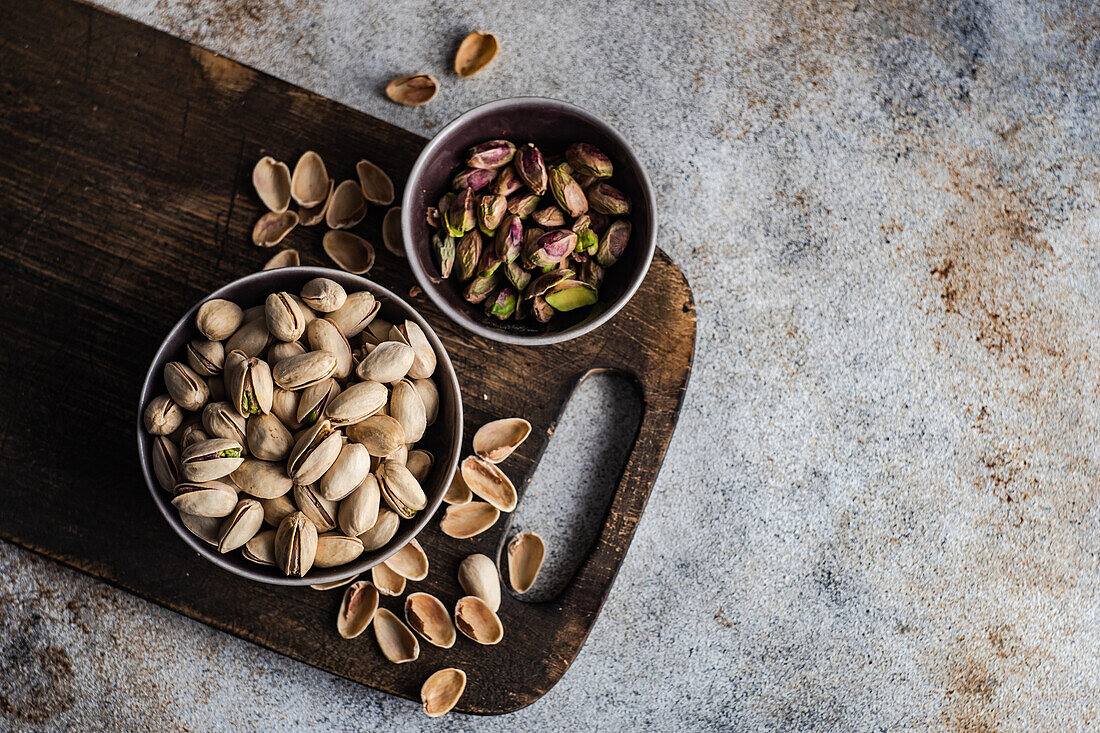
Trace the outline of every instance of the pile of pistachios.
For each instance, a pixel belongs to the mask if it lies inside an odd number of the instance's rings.
[[[318,278],[305,283],[299,294],[272,292],[262,304],[247,309],[222,298],[202,303],[194,320],[198,333],[179,360],[164,365],[165,393],[151,399],[144,413],[145,428],[153,435],[152,460],[155,474],[190,531],[223,553],[238,551],[250,562],[277,567],[288,576],[306,576],[312,567],[334,568],[391,542],[402,520],[410,519],[428,503],[421,484],[432,471],[434,455],[416,447],[436,420],[440,399],[433,377],[438,358],[422,329],[410,319],[393,325],[378,316],[381,305],[369,291],[348,293],[334,280]]]
[[[574,143],[560,156],[548,159],[530,142],[520,147],[507,140],[491,140],[468,149],[464,167],[453,176],[452,190],[426,211],[427,222],[435,229],[431,245],[442,277],[456,279],[464,299],[473,304],[483,304],[487,315],[500,321],[534,319],[541,323],[549,323],[556,314],[595,304],[605,269],[618,261],[630,242],[631,230],[631,199],[609,182],[614,169],[609,157],[590,143]]]

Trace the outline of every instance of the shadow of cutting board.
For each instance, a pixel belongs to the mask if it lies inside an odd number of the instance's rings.
[[[566,671],[592,628],[644,509],[677,419],[693,356],[696,318],[691,291],[678,268],[659,249],[643,287],[620,315],[593,333],[564,345],[538,348],[505,347],[456,329],[420,294],[410,299],[439,332],[460,374],[469,435],[486,420],[517,413],[531,419],[536,432],[504,467],[522,491],[548,441],[560,411],[579,379],[592,370],[612,370],[636,381],[643,404],[642,422],[598,538],[568,587],[551,603],[523,603],[506,594],[499,612],[507,630],[502,644],[484,648],[462,637],[451,651],[424,644],[418,662],[397,666],[384,661],[369,633],[352,642],[339,639],[333,624],[341,593],[269,587],[236,578],[203,561],[170,531],[154,508],[140,475],[132,431],[138,392],[148,362],[177,316],[211,289],[260,267],[273,252],[250,245],[250,228],[262,211],[250,185],[251,166],[265,153],[292,163],[307,148],[318,150],[336,179],[354,178],[353,163],[365,156],[382,166],[400,186],[426,140],[124,18],[69,0],[12,0],[0,6],[0,232],[0,287],[7,305],[0,335],[0,464],[6,483],[0,494],[0,536],[201,621],[339,676],[416,700],[422,680],[439,667],[456,666],[469,672],[469,685],[458,710],[496,714],[521,708],[544,694]],[[458,598],[457,563],[474,551],[496,556],[507,522],[477,538],[459,541],[441,535],[434,521],[421,537],[434,565],[429,579],[409,587],[435,594],[449,606]],[[381,249],[371,278],[404,295],[414,283],[406,263]],[[319,229],[299,229],[286,242],[302,250],[305,264],[324,264]],[[376,243],[383,210],[375,208],[360,229]],[[384,599],[383,604],[398,612],[403,599]]]

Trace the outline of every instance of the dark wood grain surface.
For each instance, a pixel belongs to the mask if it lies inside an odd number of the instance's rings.
[[[592,370],[613,370],[636,380],[645,407],[641,425],[599,538],[567,589],[551,603],[530,604],[505,595],[500,612],[507,631],[502,644],[483,648],[462,637],[451,651],[424,645],[418,662],[397,666],[383,660],[369,634],[350,642],[338,638],[333,621],[341,593],[269,587],[236,578],[205,562],[173,535],[156,511],[140,476],[132,427],[143,373],[164,334],[189,305],[217,286],[259,268],[272,252],[251,247],[248,233],[262,210],[249,185],[251,164],[266,153],[291,162],[306,148],[318,150],[337,179],[354,177],[354,162],[368,156],[402,183],[424,139],[131,21],[69,0],[13,0],[0,5],[0,232],[0,286],[6,305],[0,339],[0,467],[0,536],[245,639],[364,684],[417,700],[421,681],[442,665],[467,669],[470,683],[460,710],[495,714],[524,707],[546,692],[564,673],[591,630],[641,516],[676,422],[694,354],[695,316],[691,291],[677,267],[659,250],[645,284],[627,308],[602,329],[562,346],[535,348],[506,347],[456,330],[420,295],[409,299],[439,331],[461,377],[469,436],[479,424],[506,414],[523,414],[536,426],[532,437],[504,467],[522,491],[549,438],[564,402],[580,378]],[[507,521],[480,537],[460,542],[441,535],[434,524],[421,537],[433,561],[431,578],[414,586],[453,604],[458,595],[456,565],[472,551],[495,555],[507,531]],[[370,277],[404,295],[414,283],[405,263],[381,250]],[[297,230],[289,238],[308,264],[324,264],[319,229]],[[383,210],[374,208],[360,229],[376,242]],[[386,599],[383,604],[397,611],[402,600]]]

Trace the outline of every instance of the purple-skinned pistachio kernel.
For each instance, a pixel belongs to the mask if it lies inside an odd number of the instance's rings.
[[[631,223],[626,220],[616,220],[611,224],[603,235],[598,241],[598,245],[595,253],[597,262],[607,268],[619,260],[628,245],[631,233]]]
[[[497,175],[497,171],[492,169],[472,168],[468,168],[455,176],[452,183],[455,190],[460,191],[464,189],[469,189],[476,192],[486,187]]]
[[[591,208],[600,213],[613,216],[629,214],[631,210],[631,202],[629,198],[616,188],[605,182],[600,181],[589,188],[587,194],[588,202]]]
[[[541,153],[533,144],[528,143],[517,151],[514,162],[517,174],[524,184],[535,193],[541,196],[547,191],[547,169]]]
[[[516,152],[516,146],[508,140],[491,140],[469,148],[465,163],[472,168],[495,169],[502,167],[512,161]]]
[[[592,144],[580,142],[582,143],[575,143],[567,148],[565,155],[566,159],[577,174],[599,178],[608,178],[612,176],[613,166],[609,157]]]

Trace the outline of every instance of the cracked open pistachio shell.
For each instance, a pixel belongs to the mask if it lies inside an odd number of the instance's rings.
[[[417,355],[414,349],[407,344],[395,341],[387,341],[378,345],[362,360],[357,369],[358,376],[363,380],[385,383],[391,383],[399,381],[407,375],[415,360]]]
[[[168,435],[176,431],[182,424],[184,417],[184,410],[172,400],[169,395],[163,394],[153,398],[148,405],[143,415],[145,428],[151,435]]]
[[[498,169],[512,161],[516,151],[516,146],[508,140],[498,139],[478,144],[468,149],[465,160],[466,164],[473,168]]]
[[[327,352],[333,354],[337,360],[336,370],[330,375],[341,380],[349,376],[352,366],[352,356],[350,344],[347,339],[333,322],[327,319],[318,318],[310,322],[306,330],[306,336],[311,348],[316,352]]]
[[[323,249],[333,262],[345,271],[355,274],[365,274],[373,267],[375,256],[373,245],[361,237],[346,231],[338,230],[331,230],[324,235],[322,242]]]
[[[328,278],[321,277],[310,280],[303,286],[300,295],[301,299],[306,305],[314,310],[324,313],[330,313],[337,310],[343,306],[348,297],[345,289],[338,283]]]
[[[495,57],[499,49],[499,44],[494,34],[483,31],[476,31],[469,34],[462,42],[457,50],[454,62],[454,70],[460,77],[465,78],[471,77],[486,67]]]
[[[350,442],[343,445],[337,458],[321,478],[320,487],[321,494],[327,499],[334,501],[338,501],[344,498],[358,487],[366,478],[370,471],[371,465],[370,455],[367,450],[362,444],[355,442]]]
[[[302,337],[306,326],[306,321],[301,309],[288,293],[280,292],[268,295],[265,301],[265,314],[268,331],[279,340],[285,342],[295,342]]]
[[[322,202],[313,206],[301,206],[298,211],[300,225],[305,226],[314,226],[324,221],[330,204],[335,185],[335,181],[330,179],[328,183],[328,189]]]
[[[180,435],[179,449],[183,450],[196,443],[208,440],[212,437],[207,434],[202,428],[200,423],[193,423],[182,428]]]
[[[325,591],[334,589],[348,585],[356,581],[360,577],[356,574],[343,579],[310,585],[310,588],[317,591]]]
[[[173,506],[182,512],[205,517],[223,517],[232,512],[237,503],[237,493],[234,487],[223,480],[216,479],[204,482],[193,482],[183,481],[175,487],[176,494],[172,501]]]
[[[510,512],[514,510],[517,502],[517,494],[514,486],[510,479],[495,465],[475,455],[464,459],[461,465],[461,472],[463,480],[473,494],[478,496],[503,512]]]
[[[298,213],[291,211],[280,213],[268,212],[259,219],[254,226],[252,234],[252,241],[256,246],[265,247],[273,247],[283,240],[299,223]]]
[[[191,411],[198,411],[205,405],[209,397],[209,392],[206,382],[193,370],[188,366],[179,362],[169,362],[164,366],[163,377],[167,390],[173,401],[185,409]]]
[[[205,430],[211,437],[219,437],[235,441],[242,446],[247,445],[246,421],[227,401],[208,403],[202,413],[202,423]]]
[[[224,519],[219,531],[217,547],[220,553],[226,553],[239,548],[243,546],[259,532],[263,522],[264,513],[261,505],[257,500],[247,498],[239,500],[232,512]]]
[[[610,178],[613,173],[612,160],[597,147],[588,143],[579,142],[571,145],[566,149],[565,157],[574,170],[581,174],[598,178]]]
[[[242,491],[258,499],[270,499],[287,494],[291,489],[293,482],[286,473],[284,464],[252,458],[245,458],[241,465],[232,472],[229,477],[233,483]]]
[[[351,180],[345,180],[336,187],[331,197],[325,216],[325,223],[332,229],[345,229],[355,226],[365,217],[367,210],[367,202],[364,198],[359,184]]]
[[[420,581],[427,577],[429,569],[429,562],[425,552],[417,540],[413,539],[386,560],[384,564],[403,577],[413,581]]]
[[[306,151],[297,162],[292,175],[290,192],[294,200],[302,207],[312,207],[323,203],[328,195],[330,181],[323,160],[315,151]]]
[[[288,430],[295,431],[303,427],[297,419],[297,412],[300,396],[304,395],[306,391],[296,392],[273,387],[272,413],[276,415]]]
[[[281,461],[285,459],[293,446],[293,440],[291,434],[277,417],[270,413],[266,414],[262,413],[248,417],[246,428],[246,434],[249,453],[256,458],[267,461]]]
[[[347,432],[349,440],[363,445],[370,455],[382,458],[392,454],[407,442],[403,426],[395,419],[387,415],[376,414],[348,427]]]
[[[412,347],[415,355],[413,362],[408,371],[408,376],[412,379],[424,379],[429,378],[433,375],[437,365],[437,356],[426,335],[420,326],[412,320],[406,320],[402,323],[395,324],[391,332],[391,339],[400,341]],[[414,438],[409,442],[415,442]]]
[[[306,353],[306,349],[300,341],[289,342],[281,341],[272,345],[268,351],[266,360],[270,367],[274,368],[278,363],[284,359]]]
[[[341,433],[333,428],[327,419],[323,419],[303,434],[296,443],[288,459],[287,470],[289,476],[295,483],[310,484],[318,481],[336,460],[340,453],[343,439]]]
[[[421,698],[423,710],[428,717],[440,717],[454,708],[464,692],[467,679],[465,671],[455,668],[444,668],[433,673],[423,684],[421,688]]]
[[[195,320],[196,326],[200,333],[211,341],[221,341],[232,335],[240,326],[243,322],[243,312],[240,307],[230,301],[223,299],[213,299],[203,303],[197,311]]]
[[[364,543],[365,551],[373,551],[386,545],[395,535],[400,523],[400,517],[389,508],[380,506],[375,523],[366,531],[358,535],[360,540]]]
[[[218,547],[220,529],[224,520],[220,517],[206,517],[194,515],[181,511],[179,515],[181,521],[188,530],[197,537],[213,547]]]
[[[396,573],[383,563],[380,563],[372,568],[372,581],[379,593],[383,595],[395,597],[402,595],[406,589],[407,580]]]
[[[479,535],[493,526],[499,518],[500,513],[498,509],[486,502],[478,501],[472,501],[468,503],[448,506],[444,516],[440,523],[440,528],[444,534],[457,539],[466,539]]]
[[[501,598],[501,591],[499,577],[495,563],[487,556],[483,554],[473,554],[464,559],[459,566],[457,575],[460,586],[467,594],[481,598],[494,613],[499,610]]]
[[[531,424],[523,418],[504,418],[487,423],[477,430],[473,439],[473,449],[477,455],[494,464],[500,463],[513,453],[515,449],[525,441],[530,434],[532,429]]]
[[[262,306],[260,310],[261,317],[243,322],[240,328],[230,336],[224,347],[227,359],[230,353],[234,351],[240,351],[246,358],[259,357],[268,347],[274,338],[268,330]]]
[[[384,245],[387,251],[396,256],[402,258],[406,257],[401,226],[401,207],[392,207],[385,213],[382,224],[382,236]]]
[[[275,554],[277,567],[288,576],[304,576],[313,565],[316,555],[318,534],[315,525],[300,511],[289,515],[281,522],[275,536]]]
[[[386,95],[394,102],[407,106],[420,106],[432,100],[438,91],[438,82],[431,74],[414,74],[396,78],[389,83],[385,90]]]
[[[291,176],[288,165],[269,156],[265,156],[256,163],[252,173],[252,182],[257,194],[265,206],[271,211],[277,213],[285,212],[289,208]]]
[[[547,169],[541,153],[533,144],[528,143],[518,149],[514,161],[514,167],[520,179],[531,191],[540,196],[546,192],[547,186]]]
[[[562,165],[552,167],[549,173],[549,185],[555,199],[569,217],[576,218],[587,212],[589,205],[588,201],[582,189]],[[565,223],[563,218],[559,227]]]
[[[502,640],[504,632],[502,624],[496,613],[480,598],[476,596],[466,596],[459,599],[455,607],[454,617],[456,628],[466,636],[479,644],[488,645],[493,645],[498,643]]]
[[[259,532],[246,542],[242,550],[242,556],[249,561],[262,565],[272,566],[276,564],[275,557],[274,544],[276,533],[275,528]]]
[[[542,565],[545,555],[545,545],[541,537],[533,532],[522,532],[513,537],[508,544],[507,553],[510,585],[519,593],[525,593],[533,586]]]
[[[385,407],[389,396],[387,388],[378,382],[366,381],[352,384],[327,404],[324,409],[324,413],[334,426],[341,427],[358,423],[377,413]]]
[[[270,412],[273,394],[272,373],[266,362],[255,357],[247,358],[239,351],[234,350],[227,354],[225,366],[226,389],[228,400],[235,410],[243,417],[260,412]]]
[[[280,524],[283,518],[297,510],[291,494],[284,494],[279,496],[271,498],[258,498],[264,510],[264,521],[271,526],[276,527]]]
[[[414,635],[394,614],[384,607],[379,607],[376,612],[373,624],[376,639],[383,654],[389,661],[398,664],[414,661],[419,657],[419,645]]]
[[[415,443],[423,437],[426,427],[426,411],[418,392],[412,382],[407,379],[403,379],[393,387],[388,410],[391,417],[400,422],[405,432],[407,443]]]
[[[456,471],[444,496],[444,502],[451,505],[459,505],[469,503],[472,499],[472,493],[466,485],[462,477],[461,471]]]
[[[422,484],[428,477],[434,464],[434,457],[432,453],[426,450],[420,449],[415,449],[409,451],[405,464],[416,480]]]
[[[426,424],[430,426],[435,422],[438,416],[440,400],[437,384],[431,379],[414,379],[413,383],[425,407]]]
[[[364,480],[346,497],[340,502],[337,519],[339,527],[346,535],[358,537],[372,528],[377,523],[380,501],[380,489],[376,477],[372,474],[368,474]]]
[[[628,220],[620,219],[611,223],[603,235],[599,238],[596,253],[596,260],[602,267],[608,267],[616,263],[627,247],[631,235],[632,225]]]
[[[303,389],[325,381],[333,376],[338,366],[338,359],[336,355],[327,351],[311,351],[304,354],[281,360],[276,366],[272,374],[275,384],[284,389],[295,391]]]
[[[341,307],[326,316],[340,329],[344,336],[350,339],[363,331],[376,317],[381,305],[370,292],[360,291],[349,294]]]
[[[337,521],[338,506],[336,501],[329,500],[322,496],[316,484],[305,485],[297,484],[293,487],[292,495],[297,506],[313,523],[319,532],[327,532],[335,528]]]
[[[161,488],[173,493],[175,485],[180,481],[180,458],[178,448],[166,436],[160,435],[154,438],[151,449],[154,473]]]
[[[411,518],[418,511],[425,508],[427,502],[427,498],[421,486],[405,465],[393,460],[385,460],[377,470],[377,474],[383,499],[397,514],[404,518]]]
[[[597,212],[607,215],[617,216],[631,213],[631,200],[622,192],[608,183],[601,181],[591,186],[587,191],[587,197],[590,207]]]
[[[448,610],[439,599],[428,593],[419,592],[408,595],[405,604],[405,617],[409,627],[431,644],[441,648],[450,648],[454,645],[457,635]]]
[[[295,416],[302,428],[309,428],[325,415],[328,404],[336,398],[341,392],[339,385],[334,379],[330,378],[304,389],[298,402]]]
[[[392,204],[395,197],[394,184],[388,175],[379,167],[366,159],[359,161],[356,165],[356,172],[358,177],[362,195],[371,203],[382,206],[388,206]]]
[[[189,342],[186,348],[188,362],[191,368],[198,374],[204,377],[214,376],[222,373],[225,354],[224,347],[221,342],[213,341],[203,338],[196,338]]]
[[[235,441],[222,438],[214,438],[190,445],[181,454],[181,475],[184,481],[193,482],[209,481],[227,476],[239,467],[243,461],[241,444]]]
[[[377,590],[369,581],[357,581],[349,586],[343,596],[337,618],[337,629],[340,636],[346,639],[357,638],[371,623],[379,606],[379,595]]]
[[[327,532],[318,536],[316,553],[314,565],[320,568],[336,567],[352,561],[359,557],[363,552],[362,542],[356,537],[350,537],[338,532]]]

